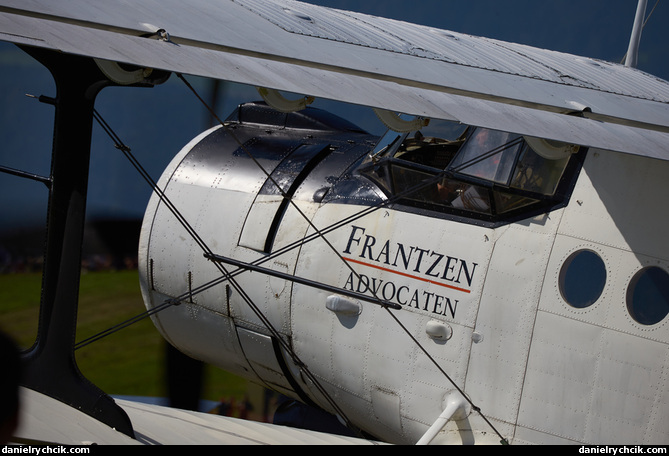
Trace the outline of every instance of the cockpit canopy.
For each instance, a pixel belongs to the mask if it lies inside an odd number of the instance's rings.
[[[412,132],[400,134],[391,131],[381,139],[361,170],[362,174],[374,181],[386,194],[400,204],[464,216],[480,220],[499,221],[545,211],[564,201],[569,179],[577,168],[575,157],[580,149],[575,146],[488,129],[456,127],[448,121]]]

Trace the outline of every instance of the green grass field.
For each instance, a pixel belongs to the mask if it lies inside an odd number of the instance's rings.
[[[75,351],[78,365],[83,375],[110,395],[129,395],[163,397],[167,394],[164,372],[164,361],[165,343],[148,317],[139,322]],[[139,314],[145,310],[141,297],[137,271],[84,272],[81,277],[79,306],[76,341],[80,341]],[[24,349],[31,346],[36,337],[40,300],[41,274],[0,274],[0,328],[11,335]],[[211,366],[206,366],[203,399],[218,400],[231,397],[241,401],[250,388],[246,381]]]

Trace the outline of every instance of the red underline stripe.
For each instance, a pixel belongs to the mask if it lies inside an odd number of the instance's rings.
[[[467,293],[469,293],[472,291],[462,288],[424,278],[393,270],[376,265],[349,258],[341,257],[346,261],[355,263],[370,267],[384,271],[414,279],[419,280],[440,286]]]

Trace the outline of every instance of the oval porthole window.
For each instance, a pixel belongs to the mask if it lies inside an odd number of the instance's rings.
[[[602,259],[598,254],[590,250],[580,250],[569,256],[561,268],[559,280],[559,288],[563,298],[570,306],[577,308],[585,308],[593,304],[600,296],[604,288],[606,280],[606,268]]]
[[[643,325],[652,325],[657,323],[664,319],[669,312],[669,275],[664,269],[657,267],[649,267],[641,270],[634,276],[629,286],[627,296],[627,307],[630,314],[634,320]]]

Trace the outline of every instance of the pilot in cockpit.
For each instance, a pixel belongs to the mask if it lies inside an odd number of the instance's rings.
[[[420,131],[416,131],[412,137],[405,139],[395,155],[396,158],[431,167],[440,171],[448,169],[464,143],[467,136],[467,131],[461,134],[454,140],[448,140],[434,136],[424,136]],[[483,188],[443,177],[436,185],[434,190],[423,194],[421,199],[425,201],[478,212],[489,212],[490,204],[487,191]]]
[[[446,203],[455,208],[469,210],[477,212],[486,213],[490,211],[490,203],[488,193],[484,188],[478,186],[455,181],[445,178],[437,184],[437,191],[442,202]]]
[[[411,138],[405,139],[395,155],[396,158],[443,170],[449,165],[464,142],[464,134],[454,140],[447,140],[440,137],[432,136],[424,136],[421,131],[416,131]]]
[[[488,129],[457,126],[430,123],[429,127],[409,133],[389,135],[391,140],[370,157],[374,164],[364,172],[381,185],[388,194],[400,196],[406,203],[451,208],[488,215],[507,213],[529,205],[538,204],[541,200],[554,195],[571,156],[578,151],[578,146],[523,136],[519,134]],[[438,178],[446,172],[448,177]]]

